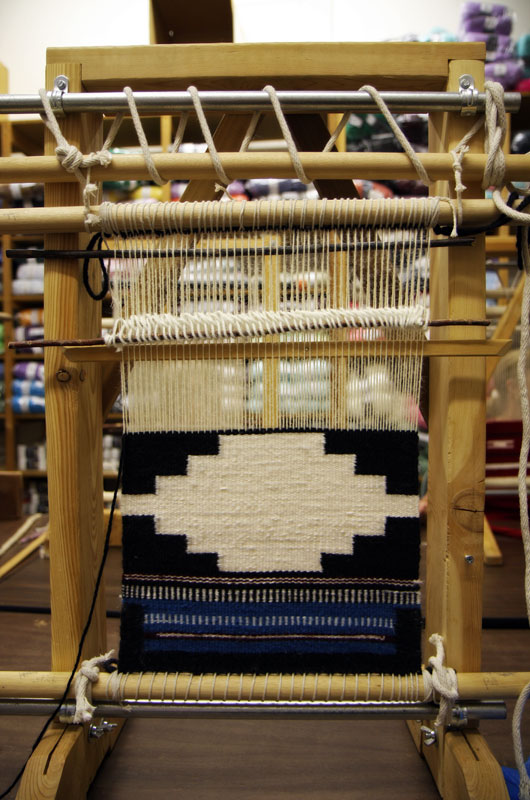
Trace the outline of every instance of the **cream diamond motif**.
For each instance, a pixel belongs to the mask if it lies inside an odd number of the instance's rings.
[[[126,515],[154,515],[157,534],[165,535],[186,534],[190,553],[218,553],[220,570],[225,572],[322,571],[321,553],[352,554],[355,534],[383,536],[387,517],[416,517],[418,513],[418,495],[386,494],[386,476],[355,474],[355,456],[351,454],[324,454],[322,433],[272,433],[266,434],[221,435],[219,456],[188,456],[188,475],[157,476],[156,494],[122,495],[122,513]]]

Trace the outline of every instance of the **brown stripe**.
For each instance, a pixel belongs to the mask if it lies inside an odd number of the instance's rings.
[[[229,634],[185,633],[166,632],[157,633],[152,637],[145,637],[161,639],[170,638],[202,639],[206,638],[211,639],[250,640],[280,640],[303,639],[338,640],[353,640],[388,641],[392,637],[387,637],[379,635],[346,634],[342,635],[304,634],[249,634],[245,635]]]
[[[211,577],[207,576],[203,577],[159,575],[127,574],[123,576],[123,581],[146,582],[161,582],[184,583],[197,585],[212,584],[248,585],[255,587],[266,584],[270,584],[279,586],[290,583],[310,586],[319,585],[334,585],[338,584],[350,586],[388,585],[394,587],[414,587],[419,585],[419,580],[395,580],[388,578],[352,578],[300,577],[291,576],[281,577],[225,577],[221,576]]]

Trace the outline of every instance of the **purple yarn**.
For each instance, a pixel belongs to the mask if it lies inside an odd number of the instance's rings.
[[[44,380],[44,363],[33,361],[21,361],[16,363],[13,368],[13,377],[21,379],[34,379],[42,381]]]
[[[506,35],[511,35],[513,21],[511,15],[507,14],[499,17],[480,15],[473,15],[462,22],[463,32],[471,32]]]
[[[510,89],[514,87],[517,82],[521,79],[523,72],[521,65],[518,61],[511,59],[495,61],[485,64],[485,74],[486,80],[491,80],[499,82],[506,89]]]
[[[494,34],[470,32],[472,33],[466,33],[463,37],[463,41],[480,42],[485,42],[486,46],[486,61],[509,58],[513,53],[513,42],[510,36],[506,36]]]
[[[463,21],[472,16],[479,15],[500,17],[506,14],[507,10],[506,6],[502,4],[485,3],[475,2],[464,2],[461,11],[461,17]]]

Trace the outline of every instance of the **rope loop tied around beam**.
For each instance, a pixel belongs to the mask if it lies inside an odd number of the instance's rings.
[[[440,634],[434,633],[429,637],[429,642],[435,646],[436,654],[427,660],[433,672],[423,671],[425,690],[425,700],[432,700],[435,691],[439,694],[440,698],[439,712],[435,722],[435,727],[451,724],[452,718],[452,710],[459,696],[457,676],[455,670],[445,665],[445,652],[443,639]]]
[[[75,678],[74,685],[76,700],[76,708],[74,716],[72,720],[73,724],[81,724],[91,722],[95,708],[90,702],[91,694],[91,684],[97,682],[99,677],[100,668],[113,657],[115,651],[111,650],[105,654],[83,661],[80,669]]]

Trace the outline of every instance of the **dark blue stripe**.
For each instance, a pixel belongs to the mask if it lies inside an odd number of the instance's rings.
[[[393,654],[397,651],[395,645],[389,642],[355,641],[348,640],[342,641],[337,639],[327,640],[298,639],[294,640],[254,640],[250,639],[238,640],[200,639],[177,639],[144,639],[144,648],[146,652],[158,651],[209,654],[220,654],[224,653],[237,654],[269,653],[288,654],[292,653],[301,654],[307,653],[344,654],[364,653],[385,654]]]

